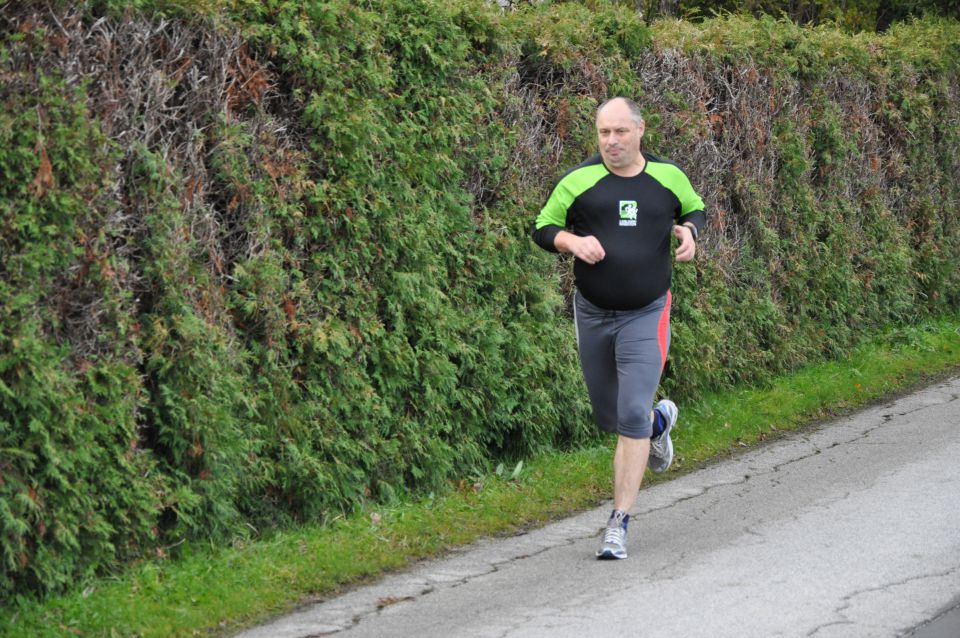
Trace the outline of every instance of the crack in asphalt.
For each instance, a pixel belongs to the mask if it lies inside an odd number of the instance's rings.
[[[528,622],[537,616],[530,614],[518,619],[500,634],[497,638],[508,638],[509,635],[520,628],[524,624]]]
[[[841,600],[842,604],[834,609],[833,613],[839,615],[842,619],[821,624],[807,633],[807,638],[814,636],[822,630],[835,625],[853,624],[856,622],[846,617],[846,611],[850,609],[855,598],[867,594],[884,591],[918,581],[933,578],[945,578],[952,575],[960,570],[960,565],[944,571],[917,575],[876,586],[857,590],[844,596]]]
[[[745,475],[744,478],[734,481],[720,482],[705,486],[695,493],[679,497],[665,505],[635,511],[634,517],[644,516],[650,514],[670,509],[691,500],[699,498],[713,490],[724,487],[740,485],[744,484],[751,479],[751,475]]]
[[[757,476],[763,476],[767,474],[779,472],[783,468],[796,463],[804,461],[840,446],[864,440],[879,429],[889,424],[893,419],[906,416],[935,407],[946,405],[960,399],[960,393],[953,393],[947,401],[939,402],[921,406],[901,412],[893,412],[879,415],[882,420],[878,423],[862,430],[852,438],[836,441],[825,447],[817,447],[807,439],[808,443],[815,446],[812,452],[783,462],[775,465],[769,470],[758,472]],[[894,408],[896,402],[885,407]]]
[[[753,529],[753,525],[750,525],[743,528],[744,533],[750,535],[755,536],[765,541],[767,540],[766,535]]]
[[[485,571],[469,574],[460,579],[452,581],[439,581],[421,591],[419,595],[403,599],[400,603],[415,602],[420,598],[437,590],[442,586],[451,589],[464,585],[477,578],[500,572],[503,567],[525,559],[532,558],[555,548],[572,545],[580,541],[595,537],[596,531],[590,534],[563,538],[537,550],[508,558],[503,560],[485,564],[491,568]],[[385,608],[392,605],[381,605],[373,609],[356,614],[349,625],[337,630],[321,635],[325,636],[352,630],[362,622],[380,615]]]
[[[695,493],[678,498],[665,505],[637,511],[636,515],[646,515],[670,509],[687,501],[700,498],[712,491],[719,488],[743,485],[758,478],[766,478],[776,485],[782,484],[779,480],[769,476],[778,473],[787,466],[813,458],[829,450],[867,438],[870,434],[888,424],[892,419],[902,414],[882,415],[885,419],[877,424],[867,428],[851,438],[835,442],[823,448],[816,447],[809,453],[778,463],[767,469],[756,469],[753,474],[745,474],[742,479],[730,481],[724,481],[705,486]],[[719,499],[702,509],[700,513],[705,514],[719,503]],[[912,411],[904,413],[909,415]]]

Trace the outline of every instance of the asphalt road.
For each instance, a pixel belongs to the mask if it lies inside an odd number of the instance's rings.
[[[308,636],[453,638],[624,637],[829,637],[960,636],[960,377],[754,449],[723,462],[641,491],[630,523],[627,560],[599,562],[593,558],[599,531],[609,512],[608,505],[518,537],[480,542],[441,560],[422,563],[409,570],[241,634],[245,638],[303,638]]]

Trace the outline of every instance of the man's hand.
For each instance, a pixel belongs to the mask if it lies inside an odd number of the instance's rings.
[[[605,256],[605,252],[599,241],[593,236],[580,237],[566,231],[562,231],[556,235],[554,242],[555,247],[561,252],[572,253],[575,257],[588,264],[593,265],[602,260]]]
[[[692,232],[690,228],[684,225],[675,225],[673,228],[673,234],[679,239],[680,243],[676,250],[675,257],[676,261],[681,262],[687,262],[693,260],[696,252],[696,244],[693,238]]]

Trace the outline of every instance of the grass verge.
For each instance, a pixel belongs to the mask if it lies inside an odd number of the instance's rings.
[[[388,508],[370,509],[323,527],[308,526],[275,534],[267,539],[224,547],[188,547],[177,560],[150,562],[134,566],[119,578],[96,580],[76,592],[39,603],[23,599],[0,607],[0,636],[168,636],[225,635],[311,600],[335,595],[341,588],[485,536],[509,534],[594,505],[610,496],[610,445],[602,445],[574,452],[549,454],[474,482],[463,482],[447,495]],[[824,417],[844,412],[960,370],[960,316],[950,316],[916,326],[895,329],[855,349],[848,359],[810,366],[761,388],[747,388],[707,395],[695,405],[682,407],[683,423],[673,436],[679,453],[670,472],[647,481],[661,480]]]

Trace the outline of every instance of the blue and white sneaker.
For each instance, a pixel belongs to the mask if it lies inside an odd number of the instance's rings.
[[[653,472],[662,473],[670,467],[674,454],[674,447],[670,436],[670,432],[677,422],[678,408],[672,401],[665,399],[657,403],[654,409],[660,412],[664,418],[665,428],[659,437],[651,439],[648,465]]]
[[[623,559],[627,557],[625,545],[626,531],[626,522],[628,519],[626,513],[620,510],[615,510],[608,521],[601,538],[601,543],[599,548],[596,553],[597,559]]]

